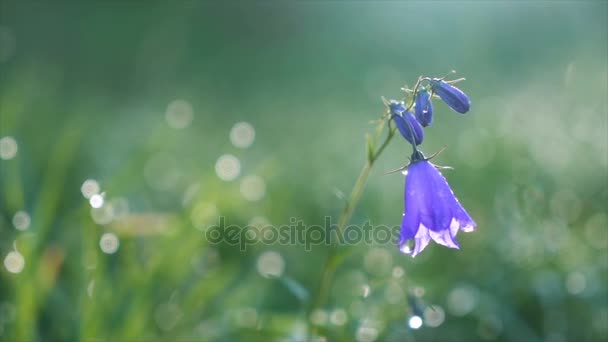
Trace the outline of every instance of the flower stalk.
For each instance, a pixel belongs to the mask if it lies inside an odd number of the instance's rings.
[[[368,154],[367,160],[363,167],[347,200],[344,208],[339,218],[337,226],[337,234],[343,233],[346,226],[349,222],[356,207],[360,199],[374,164],[378,159],[395,135],[396,128],[391,125],[390,118],[385,116],[381,120],[376,130],[376,135],[380,135],[384,129],[385,122],[388,122],[388,133],[380,146],[372,152]],[[338,249],[339,245],[332,240],[329,252],[323,265],[320,284],[317,291],[313,297],[312,304],[308,311],[308,316],[317,309],[324,306],[327,300],[331,284],[336,270],[344,256],[338,253]],[[309,323],[309,339],[316,334],[316,328]]]

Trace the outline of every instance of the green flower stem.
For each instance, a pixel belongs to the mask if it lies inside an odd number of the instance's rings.
[[[377,134],[381,134],[385,122],[389,121],[388,133],[382,144],[368,157],[367,161],[362,169],[343,210],[339,218],[337,228],[337,233],[342,234],[346,226],[350,220],[363,191],[375,162],[386,148],[395,134],[396,128],[390,126],[390,118],[385,118],[380,123],[377,130]],[[332,243],[331,247],[323,267],[320,285],[316,294],[313,298],[312,304],[308,313],[312,313],[317,309],[324,306],[327,300],[331,284],[336,270],[343,258],[338,253],[338,244]],[[309,337],[316,333],[316,328],[309,323]]]

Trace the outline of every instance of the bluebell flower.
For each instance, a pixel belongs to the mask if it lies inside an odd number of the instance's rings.
[[[391,116],[401,134],[406,140],[412,144],[418,145],[422,143],[424,136],[423,129],[419,122],[418,122],[413,114],[405,110],[404,106],[400,103],[395,101],[391,101],[389,105]]]
[[[450,248],[460,248],[455,238],[459,231],[470,232],[476,228],[476,224],[457,200],[443,175],[438,171],[436,167],[423,157],[417,159],[413,155],[412,161],[407,170],[405,190],[405,212],[402,220],[399,243],[399,249],[404,253],[415,256],[427,246],[431,239],[437,243]],[[407,242],[411,239],[415,240],[412,248]]]
[[[433,108],[430,94],[422,87],[418,90],[415,102],[415,114],[416,118],[423,127],[431,126],[433,119]]]
[[[442,80],[438,79],[431,79],[430,82],[431,90],[435,93],[450,107],[455,111],[462,114],[466,113],[470,108],[470,100],[466,94],[456,87]]]

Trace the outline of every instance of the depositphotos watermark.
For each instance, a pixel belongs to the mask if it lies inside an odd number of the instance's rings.
[[[207,240],[212,244],[219,244],[238,245],[241,251],[246,251],[247,247],[256,244],[279,245],[303,245],[306,251],[310,251],[312,246],[337,244],[344,245],[369,244],[379,245],[390,244],[395,245],[398,241],[400,226],[372,225],[368,220],[361,225],[348,225],[340,232],[330,216],[325,216],[323,225],[305,225],[302,220],[291,218],[289,224],[276,226],[268,224],[239,226],[226,224],[226,217],[220,216],[218,224],[209,226],[204,232]]]

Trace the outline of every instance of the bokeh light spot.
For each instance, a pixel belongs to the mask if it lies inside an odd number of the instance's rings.
[[[375,341],[378,337],[379,333],[377,329],[373,327],[364,325],[357,329],[356,336],[356,341],[361,342],[370,342]]]
[[[178,129],[182,129],[188,127],[191,123],[194,117],[192,105],[188,101],[181,99],[176,99],[170,103],[167,107],[165,115],[166,120],[168,124],[171,128]]]
[[[313,324],[319,326],[324,326],[328,323],[329,317],[328,313],[324,310],[320,309],[315,309],[311,314],[310,319]]]
[[[99,244],[102,251],[103,252],[107,254],[113,254],[118,250],[120,243],[118,238],[115,234],[111,233],[105,233],[101,236]]]
[[[207,229],[211,223],[215,223],[219,215],[219,211],[216,205],[212,203],[208,202],[198,202],[193,208],[190,217],[192,223],[196,229],[203,231]]]
[[[230,181],[235,179],[239,176],[241,167],[240,162],[236,157],[230,154],[226,154],[219,157],[215,165],[216,174],[217,174],[219,178],[225,181]]]
[[[255,138],[255,131],[252,125],[246,122],[237,122],[232,128],[230,132],[230,140],[232,144],[236,147],[241,148],[248,148],[253,142]]]
[[[17,155],[18,149],[18,145],[16,141],[13,137],[7,136],[6,137],[0,138],[0,159],[7,160],[9,160],[13,158]]]
[[[240,187],[240,191],[242,195],[246,200],[251,201],[258,201],[262,199],[265,195],[266,191],[266,185],[263,179],[258,176],[252,175],[244,178],[241,182]]]
[[[445,318],[445,312],[441,306],[433,305],[426,308],[423,313],[424,321],[425,325],[431,327],[438,327],[444,322]]]
[[[95,209],[101,208],[104,204],[104,198],[102,194],[95,194],[91,196],[89,200],[91,207]]]
[[[15,273],[16,274],[22,272],[25,266],[25,260],[24,258],[19,252],[15,251],[10,251],[6,256],[4,260],[4,265],[7,270],[11,273]]]
[[[392,272],[392,276],[396,278],[400,278],[404,276],[404,272],[405,273],[403,268],[399,266],[397,266],[393,268]]]
[[[24,211],[18,211],[13,217],[12,223],[17,230],[23,231],[28,229],[30,225],[31,221],[30,217],[28,213]]]
[[[279,253],[272,251],[267,251],[260,255],[257,261],[257,269],[260,274],[265,277],[279,277],[284,273],[285,263],[283,257]]]
[[[415,286],[412,290],[413,295],[420,298],[424,296],[426,292],[425,288],[421,286]]]
[[[343,309],[334,309],[330,315],[330,320],[331,324],[338,326],[341,326],[347,323],[348,317],[346,311]]]
[[[420,328],[422,326],[423,322],[422,318],[419,316],[415,315],[411,317],[410,318],[408,321],[408,325],[410,328],[415,330]]]
[[[93,195],[99,194],[100,190],[100,187],[97,181],[92,179],[86,179],[81,186],[81,192],[86,199],[90,199]]]
[[[122,218],[128,215],[129,213],[129,203],[127,199],[126,198],[118,197],[119,198],[114,198],[109,201],[106,205],[111,211],[112,220],[113,219],[117,219]]]
[[[99,208],[91,208],[91,217],[96,224],[102,225],[106,225],[110,223],[111,223],[114,218],[114,211],[112,206],[110,205],[106,205]]]
[[[248,225],[255,228],[259,231],[261,230],[272,226],[271,222],[265,217],[263,216],[255,216],[249,220]]]
[[[475,307],[477,303],[477,291],[472,288],[463,286],[464,287],[458,287],[454,289],[450,292],[448,296],[447,301],[448,310],[454,315],[459,316],[463,316],[471,312]]]
[[[584,274],[580,272],[572,272],[567,276],[565,285],[569,293],[575,295],[581,294],[586,288],[587,284],[587,280]]]

